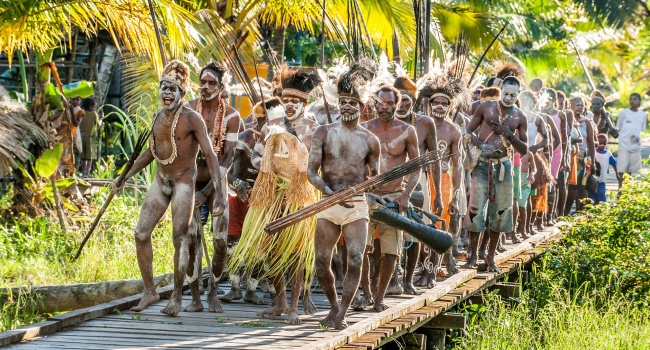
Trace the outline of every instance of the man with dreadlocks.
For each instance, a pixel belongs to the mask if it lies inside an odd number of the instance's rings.
[[[486,230],[486,220],[489,215],[489,226],[486,232],[491,237],[487,256],[485,260],[488,271],[499,271],[494,259],[496,249],[502,232],[511,232],[513,227],[513,218],[512,214],[513,194],[512,148],[523,155],[527,153],[527,118],[515,105],[521,90],[521,82],[516,77],[508,76],[503,81],[501,88],[501,99],[497,101],[487,101],[480,104],[467,128],[467,133],[477,132],[476,136],[482,143],[484,148],[493,148],[498,152],[491,152],[489,157],[480,157],[472,172],[470,201],[469,208],[464,225],[470,233],[472,255],[466,266],[475,267],[477,263],[478,254],[476,254],[481,232]]]
[[[282,92],[282,100],[285,114],[282,118],[270,119],[262,129],[251,156],[252,164],[260,173],[251,194],[249,211],[244,222],[242,236],[229,262],[229,270],[252,274],[264,267],[263,277],[268,277],[272,282],[277,296],[271,308],[260,313],[260,317],[271,317],[288,313],[287,323],[300,324],[297,310],[302,285],[306,275],[306,287],[310,281],[314,262],[314,236],[315,220],[305,220],[282,231],[271,237],[263,231],[264,225],[282,215],[286,215],[316,201],[315,190],[307,179],[307,159],[313,133],[318,124],[314,119],[307,118],[305,114],[305,106],[311,91],[322,82],[316,71],[298,70],[290,70],[285,66],[281,72]],[[305,288],[303,303],[305,314],[312,314],[317,311],[311,299],[309,288]],[[288,307],[286,292],[285,274],[289,274],[292,294],[291,303]]]
[[[462,133],[458,126],[452,122],[452,114],[458,107],[465,108],[469,107],[471,102],[471,95],[466,82],[461,79],[450,75],[447,69],[433,71],[424,77],[424,82],[419,93],[429,101],[431,114],[438,133],[437,149],[441,153],[441,188],[440,193],[443,199],[444,209],[441,217],[446,221],[448,230],[455,241],[460,229],[460,201],[465,200],[463,188],[463,171],[461,141]],[[445,262],[447,273],[451,275],[459,272],[457,268],[453,253],[453,245],[445,254]]]
[[[220,201],[227,202],[227,185],[226,176],[234,158],[234,153],[241,121],[239,113],[225,103],[221,96],[230,78],[225,68],[220,63],[210,62],[199,72],[201,97],[187,102],[186,106],[195,111],[203,118],[208,134],[212,141],[213,149],[219,158],[221,192],[214,192],[206,159],[203,153],[199,152],[196,160],[197,166],[196,187],[194,215],[190,227],[193,237],[197,238],[190,243],[190,253],[195,259],[190,262],[187,279],[189,280],[193,303],[184,310],[194,312],[203,310],[203,305],[200,299],[200,278],[202,263],[202,239],[204,239],[202,231],[201,208],[206,201],[210,205],[215,196],[223,197]],[[211,284],[207,299],[210,312],[223,312],[222,308],[217,297],[217,284],[225,265],[227,254],[226,250],[228,221],[228,206],[226,206],[224,214],[217,218],[213,218],[212,230],[214,251],[212,256],[211,277]]]
[[[431,118],[426,116],[415,113],[414,108],[417,95],[417,87],[413,81],[407,76],[400,76],[395,79],[393,86],[399,90],[402,97],[401,102],[395,115],[400,120],[411,125],[415,128],[418,138],[418,146],[420,154],[424,154],[430,152],[437,152],[439,145],[436,126]],[[421,174],[419,186],[424,198],[422,209],[427,211],[431,211],[431,187],[435,192],[435,198],[433,202],[433,212],[437,215],[441,215],[443,210],[443,205],[441,193],[441,188],[440,161],[436,161],[431,168]],[[409,294],[417,295],[422,293],[415,288],[413,284],[413,276],[419,259],[421,244],[407,233],[404,233],[404,240],[411,242],[406,250],[406,267],[403,282],[404,291]],[[429,186],[431,182],[433,186]]]
[[[359,78],[356,71],[352,70],[342,76],[338,83],[339,99],[341,118],[340,122],[320,126],[314,134],[309,157],[308,176],[311,183],[326,196],[363,182],[367,177],[377,175],[379,170],[380,145],[378,138],[366,129],[358,125],[359,114],[363,105],[355,80]],[[316,252],[316,271],[319,282],[331,306],[330,313],[320,324],[340,330],[347,327],[345,316],[358,288],[367,236],[369,217],[366,195],[362,193],[345,203],[333,206],[317,215],[316,236],[315,242]],[[339,305],[331,266],[333,251],[342,233],[345,240],[347,255],[347,271],[344,278],[342,297]]]
[[[229,210],[228,233],[228,240],[229,252],[238,242],[243,229],[243,225],[249,206],[248,200],[259,171],[251,165],[251,157],[252,151],[260,136],[261,130],[268,120],[283,116],[283,109],[281,100],[277,97],[273,97],[262,102],[258,102],[253,108],[252,115],[255,119],[252,127],[240,133],[238,139],[232,168],[228,175],[228,185],[237,195],[228,197]],[[247,277],[247,292],[242,296],[240,284],[241,276],[230,271],[229,279],[231,283],[231,290],[219,299],[226,302],[242,299],[246,302],[261,305],[267,304],[264,300],[258,297],[255,292],[258,280],[251,276]]]
[[[155,160],[158,165],[154,180],[146,195],[135,232],[136,248],[138,263],[144,284],[144,294],[139,304],[131,309],[139,312],[160,299],[153,283],[153,256],[151,238],[152,231],[171,203],[172,211],[174,254],[174,288],[168,304],[161,312],[170,315],[177,315],[181,310],[183,282],[189,266],[194,260],[189,246],[196,246],[196,237],[190,237],[189,228],[194,206],[187,204],[194,202],[195,184],[197,173],[196,157],[199,147],[204,155],[214,191],[222,194],[219,164],[203,119],[200,115],[182,104],[182,100],[189,88],[189,67],[175,59],[164,68],[160,81],[160,97],[163,103],[163,108],[155,111],[149,148],[140,155],[126,176],[123,183]],[[215,219],[222,216],[225,209],[225,197],[217,195],[212,197],[212,214]],[[113,183],[114,188],[119,190],[117,179]]]

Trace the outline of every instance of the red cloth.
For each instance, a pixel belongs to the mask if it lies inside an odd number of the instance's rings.
[[[249,209],[248,201],[244,202],[240,201],[238,197],[228,195],[229,214],[228,231],[228,236],[235,236],[240,237],[242,232],[244,220]]]

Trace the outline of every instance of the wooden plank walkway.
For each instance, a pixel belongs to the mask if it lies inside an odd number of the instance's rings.
[[[206,348],[233,349],[372,349],[404,333],[411,332],[462,300],[492,285],[509,272],[540,254],[558,232],[557,228],[552,227],[517,245],[506,245],[507,251],[495,257],[502,273],[478,272],[474,269],[461,269],[460,273],[438,282],[435,287],[418,296],[404,295],[386,297],[386,304],[391,307],[380,314],[373,311],[349,311],[347,319],[350,327],[344,331],[322,330],[317,323],[325,317],[330,307],[323,293],[317,288],[312,295],[319,312],[314,315],[300,315],[302,325],[289,325],[284,323],[285,316],[262,319],[255,314],[265,306],[256,306],[239,301],[224,305],[224,313],[207,313],[207,304],[204,312],[194,313],[181,312],[178,317],[170,317],[159,313],[168,300],[162,300],[140,313],[122,311],[137,303],[141,295],[130,297],[52,317],[45,322],[0,334],[0,345],[21,341],[6,348],[21,350],[40,349],[183,349]],[[164,298],[169,296],[171,287],[161,289]],[[227,291],[230,285],[222,283],[221,288]],[[190,301],[188,296],[183,298],[186,306]],[[298,309],[302,314],[302,303]]]

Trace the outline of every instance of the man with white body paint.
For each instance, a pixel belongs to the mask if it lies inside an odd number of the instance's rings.
[[[364,252],[366,244],[369,216],[365,193],[361,193],[348,201],[329,208],[317,215],[315,243],[316,255],[316,271],[319,282],[331,306],[330,314],[319,323],[326,327],[341,329],[347,328],[345,316],[359,285]],[[342,114],[340,122],[320,126],[313,135],[307,173],[310,182],[326,197],[360,183],[368,177],[377,175],[379,170],[380,147],[378,138],[366,129],[358,125],[359,116],[363,104],[356,89],[353,85],[354,71],[342,77],[338,84],[340,110]],[[333,251],[342,233],[345,240],[347,256],[347,269],[343,282],[342,300],[338,302],[333,273],[331,267]]]
[[[220,173],[217,156],[214,152],[204,121],[199,114],[182,105],[182,100],[189,88],[189,68],[182,62],[174,60],[165,67],[161,76],[160,97],[163,103],[163,108],[155,111],[149,147],[137,160],[126,176],[123,183],[151,163],[155,159],[158,165],[153,183],[149,189],[143,203],[135,233],[136,250],[139,268],[144,282],[144,294],[138,305],[131,309],[139,312],[160,299],[153,282],[153,256],[151,238],[152,231],[171,203],[172,211],[174,254],[174,288],[168,304],[161,312],[170,315],[176,315],[181,311],[183,282],[190,263],[194,259],[190,246],[196,247],[196,238],[189,233],[189,225],[193,211],[193,206],[187,204],[194,202],[195,180],[197,175],[196,156],[200,147],[205,157],[210,178],[215,179],[213,187],[216,193],[221,193]],[[226,200],[221,196],[214,196],[211,202],[213,218],[223,216]],[[115,179],[112,185],[115,189],[120,190]]]
[[[198,232],[196,246],[189,247],[195,254],[196,259],[190,262],[191,273],[187,275],[192,295],[192,304],[184,310],[194,312],[203,310],[199,289],[202,261],[202,239],[204,239],[202,232],[201,208],[206,199],[208,204],[212,203],[215,197],[220,197],[223,202],[227,202],[227,186],[226,175],[233,162],[238,134],[242,122],[239,113],[226,104],[220,96],[230,78],[222,64],[210,62],[200,72],[201,97],[187,103],[187,107],[197,112],[204,120],[213,149],[219,158],[220,180],[221,191],[214,193],[205,156],[200,152],[196,160],[197,165],[196,188],[200,190],[195,193],[195,206],[193,218],[190,228],[193,234]],[[227,233],[229,214],[229,209],[226,205],[224,214],[217,218],[213,217],[212,227],[214,252],[212,258],[212,283],[207,299],[210,312],[223,312],[217,294],[216,286],[223,271],[227,256]]]
[[[419,154],[417,135],[414,127],[395,118],[395,113],[401,101],[401,96],[398,90],[391,86],[385,84],[377,91],[374,99],[378,117],[361,125],[378,137],[381,149],[380,164],[380,172],[384,172],[403,164],[408,160],[417,158]],[[384,302],[386,291],[402,249],[403,241],[402,232],[388,225],[370,220],[368,230],[367,253],[372,254],[374,237],[373,232],[377,226],[381,249],[380,266],[371,278],[368,276],[369,270],[369,258],[365,255],[362,279],[364,294],[356,303],[355,309],[361,308],[372,303],[375,310],[381,312],[388,308]],[[386,197],[396,202],[399,206],[400,211],[404,212],[408,209],[410,197],[419,180],[420,171],[416,171],[406,176],[408,182],[404,186],[403,177],[377,187],[374,193],[381,197]],[[368,295],[369,285],[368,280],[372,281],[371,295]]]
[[[524,156],[528,151],[527,140],[527,118],[515,105],[521,90],[521,83],[517,78],[509,76],[501,83],[501,101],[486,101],[480,104],[467,127],[467,133],[475,133],[478,140],[483,143],[482,149],[491,148],[499,152],[491,152],[489,158],[481,157],[472,171],[471,178],[471,193],[468,212],[465,218],[464,226],[470,233],[472,253],[477,251],[481,232],[485,230],[490,235],[490,239],[487,256],[485,260],[487,270],[493,272],[499,271],[494,259],[501,232],[511,232],[513,228],[513,221],[512,210],[514,190],[512,159],[513,154],[512,148]],[[478,254],[473,254],[465,267],[476,267]],[[486,228],[486,219],[489,215],[489,227]]]

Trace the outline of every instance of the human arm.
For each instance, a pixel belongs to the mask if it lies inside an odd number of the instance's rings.
[[[559,113],[560,121],[560,135],[562,150],[562,157],[560,169],[564,171],[567,166],[568,154],[567,150],[569,149],[568,144],[567,129],[568,131],[567,124],[567,117],[564,112],[560,111]]]
[[[154,159],[151,149],[147,147],[143,153],[138,157],[129,171],[128,171],[121,184],[117,183],[119,177],[114,180],[111,186],[114,191],[121,191],[128,179],[132,177],[151,163]]]
[[[434,201],[434,214],[441,215],[443,210],[443,206],[441,192],[441,162],[439,156],[433,163],[429,169],[430,169],[432,173],[434,186],[436,195]],[[437,131],[435,124],[431,118],[423,118],[423,124],[427,130],[426,143],[426,147],[429,152],[438,152],[437,147],[438,144]]]
[[[266,137],[268,130],[267,125],[263,126],[260,132],[260,136],[257,141],[251,153],[251,163],[255,168],[259,170],[260,168],[262,157],[264,150],[266,142]]]
[[[202,152],[205,157],[208,168],[211,178],[213,189],[217,195],[213,196],[214,200],[213,202],[212,213],[213,216],[221,216],[224,212],[226,203],[224,196],[218,194],[222,194],[221,183],[221,176],[219,166],[219,162],[217,156],[214,152],[210,138],[202,118],[195,112],[190,110],[188,115],[194,136],[197,141]]]
[[[518,138],[508,125],[499,123],[498,121],[492,121],[492,129],[495,134],[505,137],[509,141],[516,151],[522,155],[524,155],[528,152],[527,137],[527,121],[525,116],[523,112],[519,112],[519,122],[517,128],[518,133],[519,137]]]
[[[586,120],[585,125],[586,123],[586,127],[587,135],[584,136],[587,138],[587,145],[588,155],[592,161],[592,165],[595,160],[595,137],[594,132],[595,126],[590,120]],[[585,172],[585,176],[589,176],[589,172]],[[593,165],[592,168],[593,170]]]
[[[548,135],[546,125],[546,123],[542,117],[536,116],[535,123],[535,124],[537,128],[538,134],[541,138],[541,140],[539,143],[535,144],[529,148],[529,151],[534,153],[538,151],[536,150],[542,149],[548,145]]]
[[[237,113],[234,113],[224,119],[224,121],[226,124],[226,131],[225,138],[223,144],[223,157],[219,160],[220,174],[222,178],[227,175],[228,171],[232,165],[235,155],[235,151],[237,143],[240,124],[240,119]]]
[[[530,184],[534,183],[536,174],[537,172],[536,165],[534,159],[534,153],[530,153],[527,155],[528,169],[528,181]]]
[[[474,118],[467,124],[466,128],[466,132],[469,134],[473,134],[478,128],[481,124],[483,120],[483,116],[486,102],[479,104],[474,113]]]
[[[326,139],[328,130],[326,126],[319,126],[313,136],[308,161],[307,175],[308,179],[313,186],[327,196],[331,195],[333,191],[325,182],[319,174],[322,164],[323,150],[324,142]]]
[[[558,127],[553,119],[549,117],[547,117],[548,124],[551,130],[551,135],[553,139],[552,147],[552,151],[553,151],[558,148],[557,147],[561,145],[561,138],[560,133]]]
[[[461,132],[456,128],[452,128],[452,144],[450,144],[452,172],[452,186],[453,190],[452,199],[448,209],[450,216],[455,216],[459,214],[459,201],[464,199],[459,198],[461,191],[460,191],[462,184],[462,179],[464,168],[462,164]]]
[[[400,211],[404,212],[408,209],[410,197],[413,191],[417,185],[419,181],[421,170],[418,170],[408,175],[406,187],[404,191],[396,200],[399,206]],[[416,131],[413,127],[409,125],[408,128],[408,133],[405,141],[406,143],[406,149],[409,160],[413,160],[419,156],[419,151]]]

